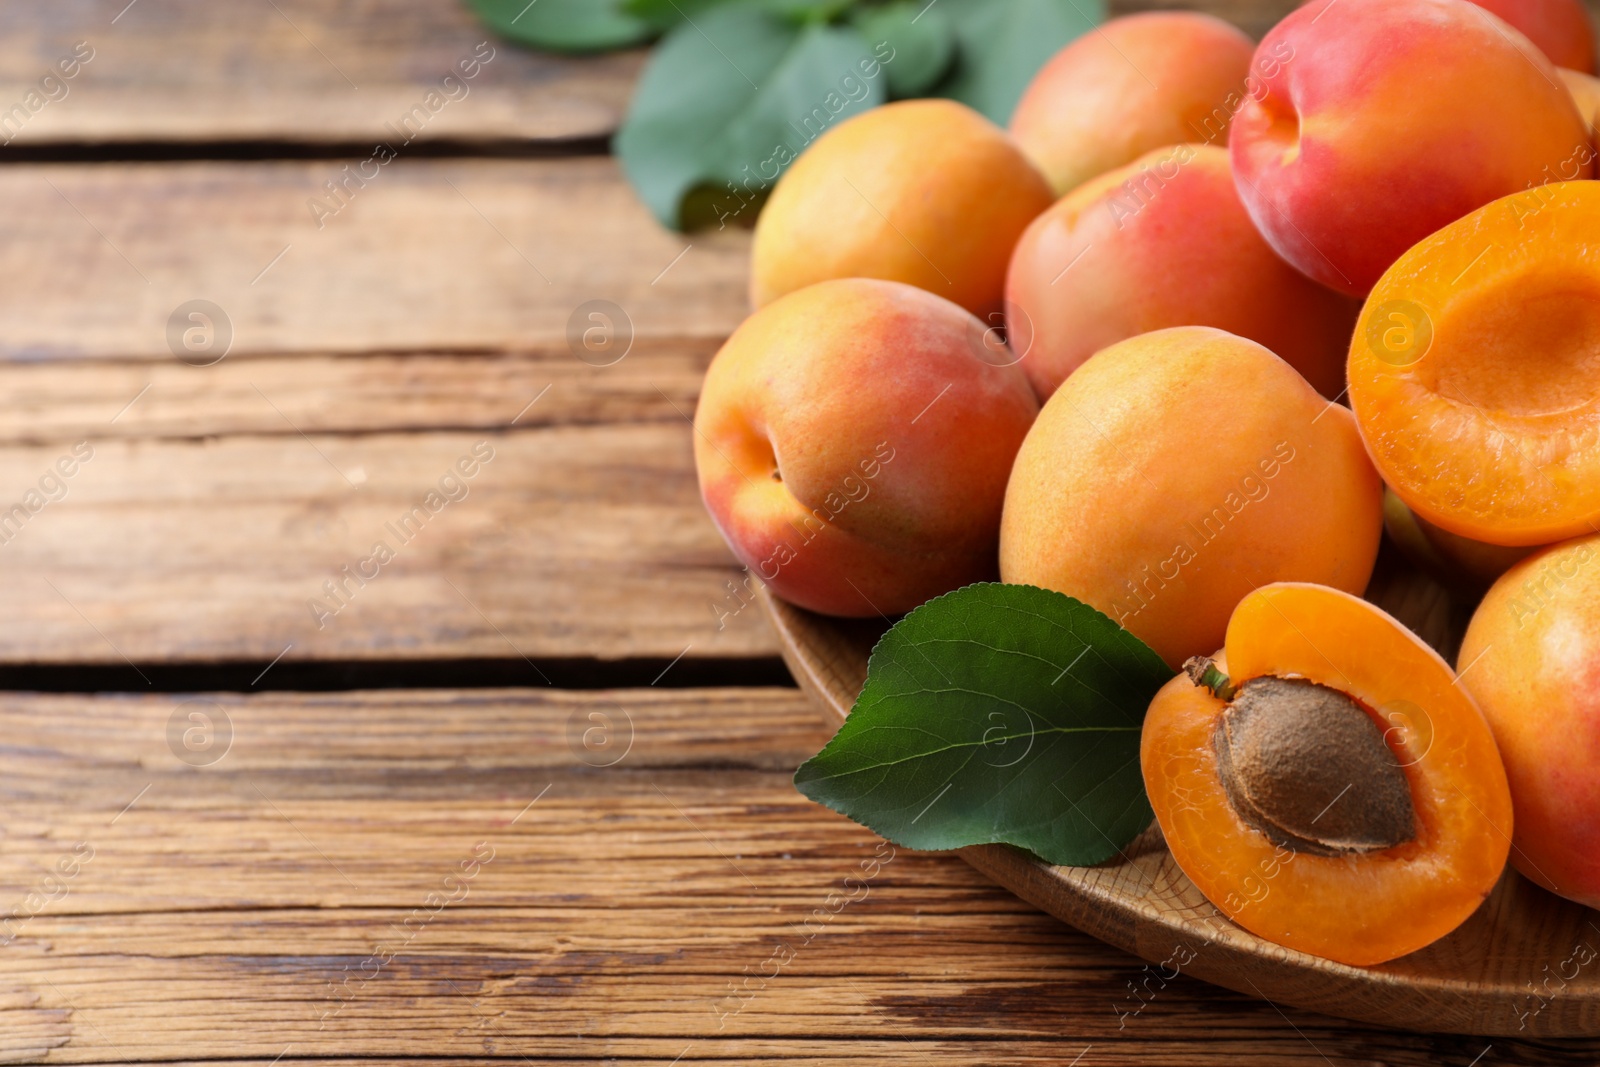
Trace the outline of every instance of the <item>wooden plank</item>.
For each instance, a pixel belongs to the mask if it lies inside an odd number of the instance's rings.
[[[126,357],[176,362],[167,327],[180,305],[200,298],[219,306],[232,329],[228,358],[253,353],[568,350],[569,323],[587,301],[604,300],[619,306],[618,336],[630,327],[637,347],[657,338],[724,338],[745,314],[748,233],[711,232],[686,238],[659,228],[623,182],[613,160],[433,160],[400,158],[361,187],[351,184],[338,214],[315,217],[307,204],[340,176],[343,162],[33,165],[0,168],[0,196],[9,207],[0,222],[0,270],[11,282],[0,293],[0,361]]]
[[[273,436],[241,434],[195,440],[99,440],[73,449],[63,443],[0,448],[0,513],[10,517],[0,549],[0,663],[104,663],[143,662],[473,658],[528,659],[530,684],[542,681],[536,663],[547,657],[766,656],[775,652],[769,628],[725,588],[739,573],[698,501],[687,422],[505,428],[538,393],[497,395],[499,430],[302,435],[262,392],[257,418],[280,417]]]
[[[1600,1044],[1529,1043],[1386,1033],[1241,998],[1181,977],[1132,999],[1149,974],[1136,962],[1033,911],[950,856],[892,851],[866,831],[798,797],[788,775],[829,733],[817,710],[793,690],[569,692],[533,690],[302,695],[0,696],[0,787],[7,847],[0,851],[0,900],[12,916],[0,962],[0,1053],[72,1062],[142,1062],[172,1059],[299,1062],[341,1056],[586,1058],[797,1063],[885,1057],[954,1063],[1311,1063],[1466,1064],[1492,1044],[1493,1063],[1589,1064]],[[231,724],[231,745],[180,761],[168,743],[169,719],[197,708]],[[583,729],[606,727],[605,744],[583,747]],[[461,862],[482,856],[469,879]]]
[[[479,25],[464,3],[423,0],[259,0],[225,4],[198,4],[177,0],[15,0],[0,6],[0,112],[28,101],[48,73],[58,78],[32,99],[33,109],[0,130],[16,146],[255,140],[304,143],[365,144],[380,138],[401,147],[387,127],[411,114],[415,141],[526,141],[604,137],[619,124],[644,54],[639,50],[601,57],[566,57],[508,46]],[[84,56],[74,77],[61,80],[57,61]],[[458,63],[478,60],[476,76],[461,82]],[[440,92],[438,110],[426,108],[429,90]]]
[[[729,233],[682,242],[651,224],[606,159],[551,162],[412,162],[363,191],[319,233],[303,209],[322,164],[15,167],[0,177],[23,200],[0,226],[19,284],[0,294],[8,329],[0,401],[9,413],[0,450],[0,512],[10,512],[78,440],[96,450],[59,502],[0,529],[1,567],[12,579],[0,594],[0,663],[386,658],[773,656],[770,633],[726,586],[742,577],[697,502],[688,423],[706,361],[742,314],[746,236]],[[413,546],[386,533],[481,437],[507,457]],[[165,327],[174,307],[198,293],[226,308],[235,336],[225,360],[202,368],[173,355]],[[332,622],[309,607],[327,581],[370,556],[378,540],[400,556]],[[578,307],[603,298],[624,309],[624,358],[596,357],[568,337]],[[290,249],[259,278],[241,250]],[[545,275],[532,261],[552,247]]]

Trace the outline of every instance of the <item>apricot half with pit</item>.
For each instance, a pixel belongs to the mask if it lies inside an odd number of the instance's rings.
[[[1512,810],[1507,778],[1490,727],[1445,661],[1381,609],[1338,589],[1301,583],[1266,585],[1241,601],[1228,624],[1225,650],[1212,659],[1196,660],[1159,692],[1148,710],[1141,738],[1141,767],[1152,806],[1175,861],[1207,898],[1234,922],[1277,944],[1355,966],[1373,965],[1414,951],[1453,931],[1479,906],[1501,875],[1511,846]]]

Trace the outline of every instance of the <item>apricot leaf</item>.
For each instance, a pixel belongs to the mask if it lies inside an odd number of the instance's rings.
[[[624,11],[621,0],[468,0],[481,20],[499,35],[518,43],[557,51],[586,52],[610,50],[644,42],[654,36],[657,31],[650,23],[631,16]]]
[[[898,0],[888,4],[860,9],[853,19],[866,41],[872,44],[887,42],[892,57],[884,66],[891,95],[897,98],[916,97],[928,92],[948,70],[955,55],[955,40],[949,21],[939,8],[922,0]]]
[[[1067,44],[1105,20],[1105,0],[939,0],[955,31],[958,53],[954,69],[936,93],[968,104],[997,123],[1005,126],[1028,83],[1049,58]]]
[[[1152,820],[1137,757],[1145,708],[1173,673],[1153,650],[1099,611],[1069,596],[1030,586],[983,582],[937,598],[914,610],[889,630],[871,653],[867,682],[845,723],[822,751],[798,769],[794,782],[801,793],[906,847],[937,851],[993,842],[1017,845],[1054,864],[1089,865],[1111,858]]]
[[[707,189],[716,200],[716,218],[752,219],[762,196],[792,159],[823,131],[883,101],[886,96],[881,65],[856,29],[814,22],[802,25],[754,4],[722,4],[670,31],[655,51],[642,76],[613,147],[634,190],[665,226],[680,227],[684,197],[697,188]]]

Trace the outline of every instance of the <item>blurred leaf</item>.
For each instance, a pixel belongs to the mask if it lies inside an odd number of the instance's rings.
[[[621,0],[621,8],[625,13],[648,23],[659,31],[666,31],[686,20],[692,20],[708,9],[731,2],[738,2],[748,6],[759,7],[797,22],[812,21],[829,21],[843,8],[850,6],[852,0]]]
[[[867,42],[874,45],[885,42],[893,49],[893,60],[884,65],[890,94],[897,98],[917,97],[927,93],[947,71],[955,55],[955,38],[949,20],[941,10],[923,0],[908,3],[904,1],[859,9],[853,20]]]
[[[724,219],[754,210],[754,202],[799,152],[823,130],[884,101],[884,79],[870,49],[854,28],[819,24],[798,25],[759,6],[728,2],[669,32],[653,55],[636,88],[628,115],[613,144],[624,172],[640,197],[663,224],[676,228],[682,226],[682,204],[689,191],[708,184],[722,201],[717,217]]]
[[[844,725],[822,751],[798,769],[794,782],[802,794],[909,848],[942,850],[987,843],[1013,843],[1055,864],[1088,865],[1109,859],[1147,826],[1153,816],[1143,785],[1139,761],[1140,733],[1147,706],[1173,673],[1149,647],[1096,609],[1063,594],[1025,585],[981,583],[941,596],[914,610],[891,628],[871,653],[867,682]]]
[[[955,32],[958,56],[950,77],[937,89],[936,93],[965,103],[1005,126],[1028,83],[1049,58],[1071,41],[1105,20],[1104,0],[935,0],[943,9]]]
[[[624,12],[621,0],[468,0],[481,20],[498,34],[514,42],[546,49],[575,52],[601,51],[622,48],[649,40],[657,32],[651,25]]]

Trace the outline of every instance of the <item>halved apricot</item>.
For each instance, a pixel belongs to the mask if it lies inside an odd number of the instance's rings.
[[[1576,181],[1538,187],[1491,203],[1416,244],[1384,274],[1364,305],[1347,364],[1351,403],[1365,444],[1385,482],[1422,518],[1451,533],[1498,545],[1538,545],[1593,531],[1600,520],[1600,182]]]
[[[1176,862],[1208,899],[1240,926],[1278,944],[1358,967],[1380,963],[1419,949],[1455,929],[1478,907],[1500,877],[1511,845],[1512,811],[1506,775],[1488,725],[1445,661],[1390,616],[1363,600],[1329,587],[1281,582],[1258,589],[1239,604],[1228,625],[1225,650],[1215,661],[1199,661],[1160,690],[1147,713],[1141,741],[1141,765],[1150,801]]]

